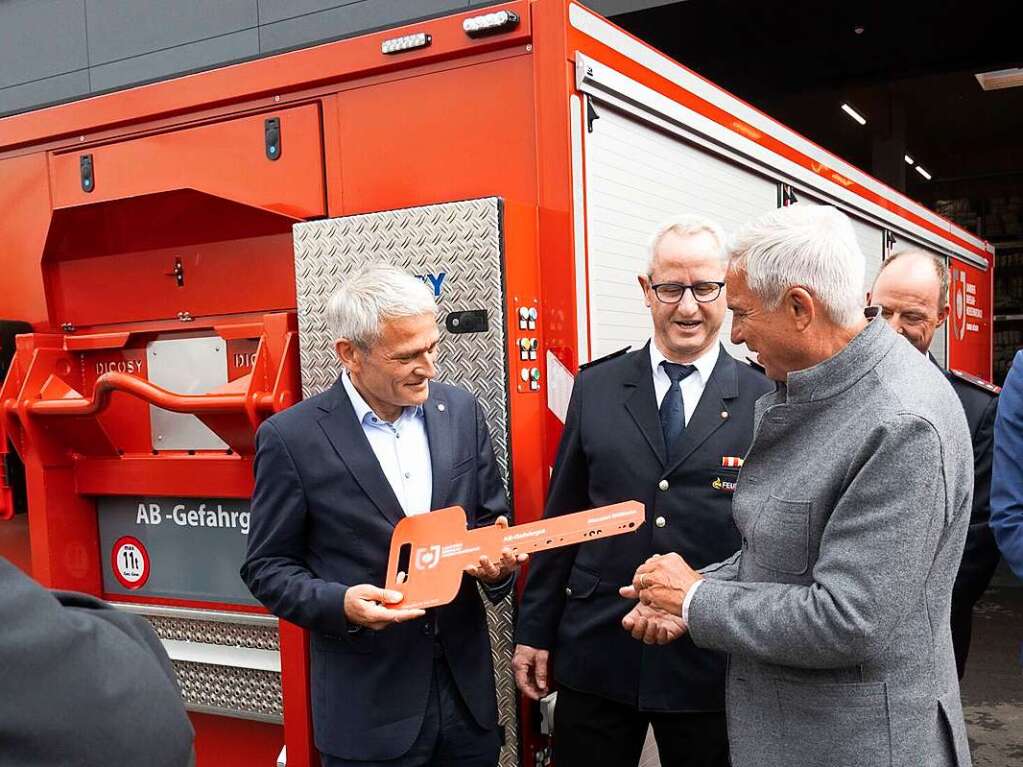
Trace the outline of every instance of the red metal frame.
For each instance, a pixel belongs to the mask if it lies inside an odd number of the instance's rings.
[[[9,436],[26,464],[33,573],[44,584],[102,594],[95,497],[113,495],[251,496],[253,433],[262,419],[299,399],[298,347],[291,226],[292,222],[487,196],[504,199],[508,359],[517,360],[515,315],[520,306],[540,307],[538,366],[545,377],[547,350],[571,371],[579,364],[569,103],[575,89],[574,56],[578,50],[809,170],[933,232],[936,225],[741,120],[570,26],[568,0],[515,0],[497,7],[516,11],[522,22],[512,31],[478,39],[467,38],[460,24],[478,9],[0,120],[0,268],[6,289],[0,297],[0,317],[29,321],[36,333],[20,338],[11,371],[0,387],[0,455]],[[266,762],[286,742],[289,766],[317,764],[310,714],[307,640],[301,628],[280,623],[284,727],[195,714],[199,766]],[[539,518],[562,426],[540,394],[518,386],[514,364],[509,389],[510,446],[516,522]],[[228,386],[207,396],[180,396],[147,382],[145,344],[167,336],[217,335],[227,340],[231,361]],[[232,447],[231,451],[152,451],[148,405],[197,414]],[[980,336],[950,343],[950,365],[990,376],[991,270],[965,269],[987,314]],[[382,40],[422,29],[433,35],[431,47],[392,57],[379,52]],[[272,116],[282,120],[283,154],[276,162],[263,158],[263,120]],[[252,612],[262,608],[110,594],[118,601]],[[97,179],[93,192],[81,190],[78,165],[81,154],[92,154]],[[521,739],[523,765],[544,741],[528,730]],[[992,261],[989,253],[943,230],[940,235]],[[535,704],[522,702],[523,726],[535,720]],[[0,553],[17,551],[14,538],[0,539]],[[10,505],[0,481],[0,515]],[[175,284],[174,264],[184,269],[184,285]]]

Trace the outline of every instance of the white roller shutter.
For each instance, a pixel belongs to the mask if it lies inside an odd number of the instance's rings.
[[[665,220],[677,214],[700,214],[717,221],[730,236],[741,224],[777,207],[777,184],[600,103],[594,103],[600,118],[593,122],[593,132],[585,134],[589,308],[592,359],[629,345],[638,348],[653,332],[649,313],[636,277],[645,271],[648,257],[647,244],[652,232]],[[727,314],[720,338],[729,352],[743,360],[748,350],[730,344],[731,313]]]
[[[884,257],[885,241],[885,230],[876,225],[857,218],[851,217],[853,228],[861,250],[865,258],[865,273],[863,289],[864,299],[869,291],[879,271]]]

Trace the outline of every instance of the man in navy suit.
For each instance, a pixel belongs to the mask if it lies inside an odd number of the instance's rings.
[[[1017,577],[1023,580],[1023,351],[1018,351],[1005,381],[994,430],[994,464],[991,497],[991,526],[1002,554]]]
[[[394,266],[374,265],[355,273],[333,296],[327,311],[343,373],[334,387],[270,418],[258,431],[249,549],[240,573],[254,595],[275,614],[309,630],[314,734],[324,767],[456,765],[494,767],[500,746],[490,642],[477,578],[492,601],[500,601],[512,588],[516,558],[508,553],[496,564],[483,559],[465,575],[458,596],[449,605],[424,611],[383,606],[400,602],[400,593],[383,591],[392,529],[404,517],[454,505],[464,507],[470,527],[507,523],[507,501],[482,410],[470,392],[434,382],[438,334],[434,297],[421,281]]]
[[[730,357],[717,340],[726,313],[724,235],[716,224],[687,216],[666,223],[653,237],[648,268],[638,281],[653,322],[653,340],[638,350],[588,364],[577,376],[551,482],[544,516],[554,516],[631,499],[645,503],[648,522],[635,534],[535,554],[520,606],[513,663],[517,683],[526,695],[537,698],[549,691],[548,655],[553,653],[553,675],[559,685],[554,717],[554,756],[559,767],[627,767],[638,763],[648,727],[652,724],[662,764],[689,767],[726,767],[729,759],[725,721],[725,656],[695,647],[688,638],[667,647],[649,647],[632,640],[621,625],[630,606],[618,596],[618,585],[630,582],[635,569],[655,553],[683,550],[702,566],[731,555],[741,542],[730,509],[739,467],[752,439],[754,401],[774,387],[762,374]]]

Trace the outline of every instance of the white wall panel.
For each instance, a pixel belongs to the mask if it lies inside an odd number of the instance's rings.
[[[597,358],[628,345],[638,348],[651,336],[652,324],[636,277],[646,270],[650,234],[665,220],[679,214],[700,214],[717,221],[729,235],[751,219],[777,207],[777,184],[598,102],[593,103],[600,117],[593,124],[593,133],[585,133],[588,251],[591,358]],[[747,349],[734,347],[729,340],[731,317],[729,312],[722,330],[722,341],[732,354],[743,360]]]

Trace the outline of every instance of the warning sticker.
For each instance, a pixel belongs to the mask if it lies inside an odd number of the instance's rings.
[[[124,536],[115,541],[112,551],[112,557],[111,562],[114,575],[122,586],[128,589],[136,590],[144,586],[150,575],[150,561],[148,553],[142,543],[136,538],[129,536]]]

